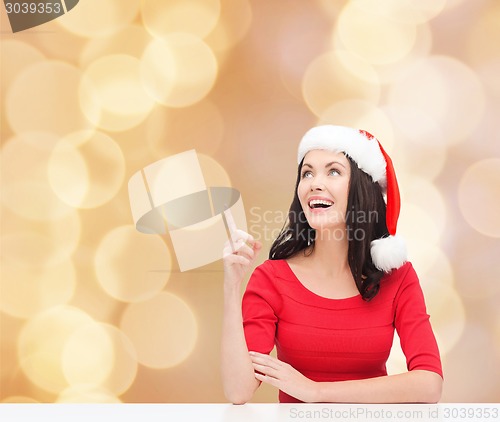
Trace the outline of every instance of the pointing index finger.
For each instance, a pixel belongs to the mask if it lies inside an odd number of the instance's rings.
[[[234,219],[230,210],[227,205],[228,204],[224,204],[224,210],[222,214],[223,219],[227,229],[229,232],[229,242],[233,253],[236,252],[236,248],[235,248],[233,240],[234,240],[237,229]]]
[[[225,204],[225,209],[222,215],[229,233],[229,241],[231,245],[233,253],[237,251],[242,245],[247,242],[254,248],[257,243],[252,235],[242,230],[238,229],[231,211]]]
[[[236,233],[237,229],[238,230],[231,211],[227,205],[226,203],[224,206],[224,215],[227,223],[228,229],[232,240],[235,237]]]

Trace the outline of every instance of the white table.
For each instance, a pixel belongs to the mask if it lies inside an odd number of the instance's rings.
[[[284,422],[297,421],[301,422],[334,421],[397,421],[401,422],[410,421],[428,422],[445,421],[499,421],[500,404],[491,403],[471,404],[454,403],[433,405],[421,404],[392,405],[340,404],[249,404],[242,405],[220,404],[0,404],[0,422],[98,422],[102,421],[139,422]]]

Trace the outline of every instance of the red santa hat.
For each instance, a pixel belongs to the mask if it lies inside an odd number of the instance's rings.
[[[328,150],[335,152],[343,152],[355,162],[359,168],[370,176],[372,180],[380,185],[386,197],[386,223],[389,236],[373,240],[371,244],[371,251],[372,261],[378,269],[387,272],[400,267],[407,259],[406,245],[402,238],[396,235],[397,223],[400,211],[400,197],[398,185],[392,161],[379,142],[375,137],[366,131],[341,126],[325,125],[312,128],[305,134],[300,143],[298,151],[298,163],[300,164],[307,152],[317,149]]]

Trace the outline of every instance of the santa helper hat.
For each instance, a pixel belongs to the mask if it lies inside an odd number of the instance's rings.
[[[359,168],[370,176],[374,182],[379,183],[386,196],[386,224],[390,236],[372,240],[370,250],[373,263],[379,269],[385,272],[389,272],[393,269],[399,268],[407,259],[406,245],[402,238],[396,235],[397,223],[400,211],[400,197],[398,185],[392,161],[376,138],[368,132],[347,127],[330,125],[325,125],[312,128],[304,136],[299,144],[298,155],[299,165],[307,152],[318,149],[345,153],[356,163]]]

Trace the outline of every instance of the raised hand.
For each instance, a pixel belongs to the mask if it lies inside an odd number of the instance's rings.
[[[226,286],[233,287],[240,284],[249,267],[253,264],[262,246],[260,242],[255,240],[253,236],[242,230],[237,229],[236,225],[232,216],[230,210],[225,210],[225,216],[229,229],[231,237],[226,243],[223,250],[224,274],[224,281]]]

